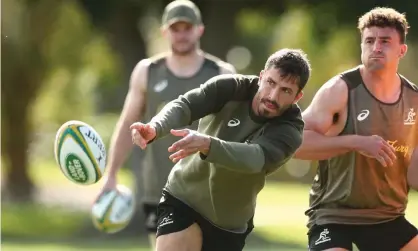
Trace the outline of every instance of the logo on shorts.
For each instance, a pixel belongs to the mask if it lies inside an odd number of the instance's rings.
[[[331,241],[331,239],[332,238],[328,237],[329,232],[327,228],[325,228],[320,234],[319,238],[315,241],[315,245],[318,245],[325,242]]]
[[[173,218],[172,220],[173,213],[170,213],[170,214],[162,219],[158,226],[158,228],[162,227],[166,225],[174,223]]]

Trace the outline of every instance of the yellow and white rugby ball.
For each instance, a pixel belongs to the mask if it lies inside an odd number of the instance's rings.
[[[107,156],[105,146],[99,134],[89,125],[83,122],[73,120],[65,123],[60,127],[56,135],[54,146],[55,159],[64,175],[71,181],[78,184],[87,185],[94,184],[100,180],[105,170],[106,160]]]
[[[135,209],[135,203],[133,195],[130,189],[122,185],[117,185],[116,189],[109,191],[107,191],[100,195],[93,205],[91,210],[92,218],[93,223],[96,228],[101,231],[109,234],[118,232],[124,229],[129,223],[134,213]]]

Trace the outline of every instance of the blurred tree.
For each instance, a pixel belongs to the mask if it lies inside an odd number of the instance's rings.
[[[316,69],[321,68],[321,76],[315,71],[315,81],[322,83],[326,76],[330,75],[341,68],[329,66],[338,64],[342,67],[352,64],[358,55],[347,50],[341,51],[337,48],[348,46],[357,42],[353,37],[358,16],[378,5],[392,6],[401,11],[408,11],[407,16],[411,24],[418,22],[418,11],[412,0],[398,1],[380,0],[356,0],[352,2],[348,0],[312,0],[284,1],[260,0],[222,1],[216,0],[194,0],[200,8],[206,28],[206,32],[202,39],[202,49],[224,59],[226,54],[233,46],[242,44],[250,49],[253,55],[251,69],[258,71],[271,51],[284,46],[301,46],[308,52]],[[62,58],[66,58],[68,64],[61,67],[56,67],[48,74],[51,64],[57,65],[57,59],[52,60],[49,56],[54,45],[45,42],[53,36],[58,7],[63,1],[43,0],[4,0],[2,11],[2,103],[2,142],[3,151],[2,160],[6,167],[6,190],[15,198],[30,198],[33,186],[27,173],[28,158],[27,153],[28,145],[31,140],[32,127],[30,120],[32,106],[44,82],[51,84],[57,80],[72,82],[75,76],[92,77],[90,68],[79,70],[74,66],[79,60],[65,47],[58,47]],[[158,8],[161,12],[169,0],[127,0],[121,1],[105,0],[101,1],[87,0],[78,1],[89,17],[93,26],[103,33],[122,62],[120,82],[103,92],[105,96],[102,108],[119,112],[128,87],[129,76],[136,63],[146,56],[146,44],[138,26],[141,17],[151,8]],[[407,68],[412,72],[415,60],[411,56]],[[418,30],[411,29],[410,40],[417,38]],[[276,26],[276,21],[281,18],[285,18],[280,25]],[[107,83],[118,80],[114,75],[112,80],[102,81]],[[86,52],[86,57],[98,54]],[[86,41],[84,37],[80,37],[78,42]],[[304,29],[293,30],[298,25]],[[292,7],[303,11],[291,11]],[[95,43],[105,43],[99,39]]]
[[[331,0],[301,0],[293,1],[287,0],[287,7],[291,6],[296,7],[304,6],[309,8],[314,18],[313,21],[314,32],[318,34],[318,38],[325,40],[327,39],[327,35],[343,26],[348,26],[355,29],[357,25],[358,17],[375,7],[392,7],[402,13],[405,12],[410,25],[418,22],[418,9],[414,0],[393,1],[391,0],[337,0],[333,1]],[[411,28],[410,37],[414,39],[418,37],[418,29]]]
[[[116,83],[113,87],[108,89],[99,105],[102,111],[107,111],[120,112],[128,89],[128,84],[131,72],[137,63],[142,59],[146,57],[146,48],[145,41],[138,27],[140,18],[146,9],[147,5],[147,1],[143,1],[141,5],[136,1],[131,1],[127,0],[123,1],[105,0],[100,1],[88,0],[79,0],[80,5],[84,8],[94,26],[107,37],[107,39],[122,63],[121,76],[121,83]]]
[[[17,201],[24,201],[31,200],[34,186],[28,174],[28,157],[27,150],[31,137],[31,133],[34,125],[30,124],[31,105],[35,100],[40,89],[48,66],[43,53],[45,49],[45,40],[50,34],[56,15],[55,9],[61,1],[47,0],[34,0],[20,1],[4,0],[2,4],[2,52],[1,56],[2,62],[1,108],[2,128],[2,158],[6,166],[6,182],[4,192],[6,197]]]

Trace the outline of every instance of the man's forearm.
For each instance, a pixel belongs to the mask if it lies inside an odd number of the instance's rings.
[[[156,131],[156,137],[154,140],[161,138],[169,134],[171,129],[176,129],[181,128],[187,126],[191,123],[191,116],[190,109],[187,104],[186,104],[179,99],[171,102],[166,105],[150,122],[151,125],[155,127]]]
[[[325,136],[314,131],[309,130],[305,130],[303,134],[303,142],[296,152],[294,158],[298,159],[307,160],[322,160],[331,158],[357,149],[358,139],[359,136],[355,135],[333,136]]]
[[[262,171],[265,164],[265,159],[263,151],[260,146],[256,144],[252,144],[233,142],[229,142],[225,141],[215,138],[211,138],[210,148],[207,156],[201,154],[201,157],[207,161],[216,164],[221,165],[228,169],[239,172],[252,173],[256,173]]]
[[[131,136],[129,130],[124,129],[129,127],[130,123],[124,123],[124,125],[118,126],[116,131],[111,141],[109,151],[109,155],[108,165],[109,169],[108,171],[110,176],[115,176],[124,163],[127,157],[132,150],[133,146]]]

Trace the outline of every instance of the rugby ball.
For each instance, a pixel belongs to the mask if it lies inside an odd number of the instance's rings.
[[[99,134],[89,125],[83,122],[73,120],[65,123],[60,127],[55,137],[54,152],[56,161],[64,175],[71,181],[78,184],[87,185],[93,184],[99,181],[102,177],[105,170],[106,160],[106,151],[105,146]]]
[[[134,213],[135,209],[135,204],[133,195],[130,189],[125,186],[121,185],[117,185],[116,189],[108,191],[106,191],[98,197],[98,198],[94,203],[91,210],[93,225],[99,230],[106,233],[112,234],[120,231],[124,229],[129,223]]]

